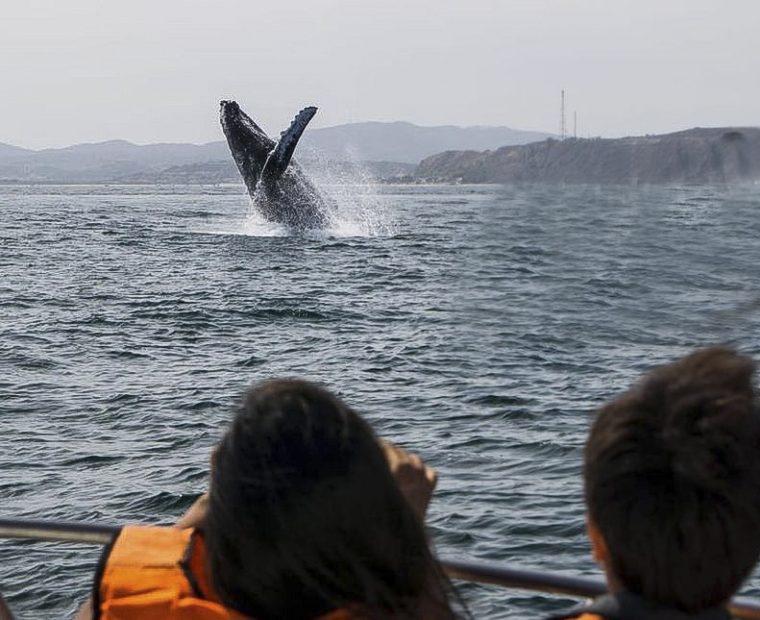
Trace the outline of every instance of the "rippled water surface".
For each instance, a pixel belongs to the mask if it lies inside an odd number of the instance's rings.
[[[325,382],[371,419],[380,433],[420,452],[441,474],[431,513],[432,534],[443,556],[497,561],[576,574],[597,574],[585,541],[579,476],[582,446],[592,410],[646,368],[704,343],[731,341],[756,356],[759,352],[760,189],[682,188],[411,187],[356,188],[357,220],[325,235],[289,236],[251,221],[241,187],[0,187],[0,512],[9,515],[109,522],[170,522],[203,490],[209,450],[228,421],[231,404],[250,381],[277,375],[299,375]],[[0,585],[21,618],[65,619],[87,592],[98,551],[87,546],[0,541]],[[477,618],[526,617],[566,605],[568,601],[466,584],[460,590]],[[760,596],[760,578],[754,577],[746,592]]]

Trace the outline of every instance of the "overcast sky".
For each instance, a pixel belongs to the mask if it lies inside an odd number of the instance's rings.
[[[278,133],[301,106],[314,103],[321,108],[314,124],[320,126],[367,120],[405,120],[424,125],[497,125],[558,132],[561,88],[566,90],[568,128],[572,133],[573,111],[577,110],[579,135],[615,136],[672,131],[695,126],[760,125],[760,0],[178,0],[4,0],[0,22],[0,142],[35,148],[120,138],[140,143],[163,141],[205,142],[222,138],[217,118],[219,98],[234,98],[271,133]]]

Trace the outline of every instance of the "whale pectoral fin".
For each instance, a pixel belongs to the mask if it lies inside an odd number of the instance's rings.
[[[306,127],[317,111],[317,107],[307,107],[300,111],[296,116],[288,129],[282,132],[280,139],[275,147],[269,154],[262,170],[262,178],[269,180],[277,178],[283,174],[291,160],[297,144]]]

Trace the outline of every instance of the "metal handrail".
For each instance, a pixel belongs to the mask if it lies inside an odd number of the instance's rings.
[[[600,578],[578,577],[512,567],[491,563],[463,561],[444,558],[439,561],[451,579],[470,581],[510,588],[587,598],[598,596],[606,591],[606,586]],[[14,538],[108,545],[120,530],[119,526],[57,521],[0,518],[0,538]],[[760,602],[742,598],[734,598],[728,606],[732,616],[744,620],[760,620]]]
[[[121,528],[117,526],[92,524],[87,523],[46,520],[36,520],[9,518],[0,518],[0,538],[10,538],[31,539],[45,541],[74,542],[105,545],[110,543]]]
[[[588,577],[580,577],[522,569],[498,564],[441,559],[440,561],[447,575],[452,579],[478,582],[502,587],[587,598],[592,598],[598,596],[606,591],[606,586],[602,580]],[[742,597],[736,597],[727,605],[732,617],[744,620],[760,620],[760,602]]]
[[[489,584],[507,588],[522,589],[560,595],[567,595],[586,598],[593,598],[606,592],[606,587],[602,580],[586,577],[578,577],[513,567],[498,564],[462,561],[449,559],[439,559],[440,563],[449,577],[453,579]]]

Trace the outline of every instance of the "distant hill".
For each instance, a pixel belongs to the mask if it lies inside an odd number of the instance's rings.
[[[540,132],[517,130],[506,127],[476,127],[438,126],[424,127],[405,122],[364,122],[311,130],[304,135],[298,148],[311,149],[330,159],[337,160],[354,159],[366,161],[391,161],[409,163],[416,163],[433,154],[448,150],[488,150],[507,145],[524,144],[549,138],[551,134]]]
[[[238,179],[226,142],[222,140],[199,145],[178,143],[138,145],[122,140],[82,144],[61,148],[34,151],[0,143],[0,181],[40,182],[114,182],[130,179],[178,179],[170,182],[207,182],[200,179]],[[407,164],[402,169],[407,173],[423,158],[446,149],[486,149],[544,138],[549,134],[519,131],[503,127],[422,127],[406,123],[358,123],[306,131],[296,156],[303,160],[316,159],[328,162],[375,162],[370,168],[380,175],[385,170],[395,170],[391,176],[400,176],[401,164]]]
[[[106,142],[81,144],[63,148],[34,151],[20,149],[0,150],[0,180],[17,180],[35,182],[91,182],[110,181],[121,176],[159,170],[173,166],[219,160],[229,157],[226,143],[216,142],[202,145],[186,144],[164,144],[136,145],[120,139]]]
[[[0,158],[7,156],[11,157],[14,156],[18,156],[22,155],[26,153],[32,153],[32,151],[4,143],[0,143]]]
[[[553,139],[521,146],[509,146],[487,151],[448,151],[427,158],[420,163],[415,174],[418,179],[432,181],[479,183],[544,182],[557,183],[634,184],[643,183],[721,183],[760,179],[760,128],[729,128],[698,128],[669,134],[615,139],[568,139],[561,141]]]

